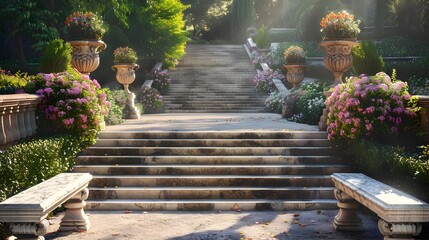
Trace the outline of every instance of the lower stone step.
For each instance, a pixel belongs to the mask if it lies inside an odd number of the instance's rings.
[[[73,172],[85,172],[90,173],[93,175],[273,175],[329,175],[338,172],[346,172],[350,170],[349,166],[341,165],[149,165],[145,166],[139,165],[127,165],[123,166],[113,165],[75,165]]]
[[[187,109],[165,109],[164,113],[266,113],[269,111],[265,109],[249,110],[238,109],[222,110],[207,110],[191,109],[193,110]]]
[[[153,210],[186,211],[227,211],[231,210],[235,211],[240,210],[246,211],[259,210],[263,211],[268,210],[274,210],[278,211],[289,210],[319,210],[338,209],[336,200],[332,199],[328,199],[278,200],[254,199],[249,200],[243,199],[210,199],[194,199],[190,200],[182,199],[171,200],[161,199],[107,199],[103,200],[88,200],[85,208],[93,210],[138,210],[149,211]]]
[[[132,176],[128,175],[121,175],[117,176],[107,175],[94,175],[93,179],[90,183],[90,187],[96,187],[100,188],[109,187],[162,187],[185,186],[229,186],[276,187],[280,186],[285,187],[332,187],[333,185],[330,175],[264,175],[260,176],[256,175],[171,175],[136,175]]]
[[[89,199],[136,199],[144,197],[146,199],[262,199],[260,198],[269,199],[330,199],[334,198],[334,187],[329,187],[252,187],[187,187],[124,187],[112,188],[108,187],[104,188],[89,187]]]

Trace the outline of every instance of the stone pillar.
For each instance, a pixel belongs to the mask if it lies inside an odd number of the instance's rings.
[[[335,230],[340,231],[359,231],[363,230],[362,222],[357,213],[358,204],[355,200],[345,193],[339,189],[335,189],[334,192],[335,196],[338,201],[338,206],[340,209],[337,215],[335,216],[333,226]]]
[[[67,209],[63,218],[60,224],[59,231],[88,231],[90,228],[90,222],[88,216],[84,213],[83,209],[86,205],[85,200],[88,198],[89,192],[88,188],[85,188],[78,194],[73,197],[62,205]]]
[[[384,237],[384,240],[411,240],[415,239],[413,237],[419,235],[422,229],[422,225],[419,223],[390,223],[384,220],[385,219],[380,219],[378,222],[378,226],[381,233]]]
[[[1,144],[5,144],[7,143],[6,128],[6,122],[8,115],[6,115],[6,108],[4,107],[0,107],[0,141],[0,146]]]
[[[14,137],[13,128],[11,117],[12,107],[8,106],[6,108],[5,106],[4,124],[4,129],[6,138],[6,142],[12,142],[14,141]]]
[[[25,105],[20,105],[18,106],[17,119],[18,117],[19,133],[20,139],[25,138],[27,136],[26,132],[25,121]]]
[[[14,236],[15,236],[17,240],[44,240],[45,238],[43,237],[48,231],[49,222],[45,219],[38,223],[10,223],[10,229],[13,235]]]

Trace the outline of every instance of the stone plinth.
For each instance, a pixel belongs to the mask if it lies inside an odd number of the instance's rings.
[[[381,218],[378,225],[381,233],[384,235],[385,239],[411,239],[420,234],[422,222],[429,222],[429,204],[426,203],[403,192],[377,181],[362,174],[354,173],[336,173],[331,176],[336,188],[342,194],[348,196],[344,199],[336,197],[339,200],[340,212],[335,219],[334,226],[342,226],[341,222],[356,222],[355,213],[350,213],[356,210],[355,205],[348,206],[346,203],[351,199],[355,200],[371,210]],[[349,216],[339,216],[344,209],[349,212]],[[341,221],[337,221],[339,217]]]
[[[40,97],[36,95],[28,94],[10,94],[6,95],[0,95],[0,146],[32,135],[36,133],[35,110],[37,106],[40,101]]]
[[[10,223],[10,229],[17,239],[43,239],[43,235],[46,234],[48,225],[46,218],[49,213],[64,203],[64,207],[67,209],[60,228],[61,231],[80,231],[89,229],[89,221],[83,210],[88,193],[87,187],[89,182],[92,178],[92,175],[87,173],[62,173],[37,185],[30,188],[0,203],[0,222]]]

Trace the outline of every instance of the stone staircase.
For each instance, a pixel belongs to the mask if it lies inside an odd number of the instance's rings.
[[[83,152],[77,159],[73,172],[88,172],[94,175],[94,179],[90,184],[90,194],[86,208],[105,210],[263,210],[305,209],[323,209],[336,208],[330,173],[350,171],[335,154],[331,148],[324,132],[286,131],[265,131],[243,132],[214,131],[202,132],[174,132],[104,131],[96,144]]]
[[[186,49],[187,53],[181,61],[177,69],[170,72],[173,82],[170,90],[167,95],[163,96],[165,103],[165,112],[169,113],[204,112],[232,112],[236,113],[245,112],[266,112],[264,104],[266,96],[259,95],[256,91],[253,82],[253,78],[257,72],[254,67],[250,62],[247,53],[242,45],[188,45]]]

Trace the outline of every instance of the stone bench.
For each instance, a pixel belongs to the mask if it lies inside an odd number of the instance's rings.
[[[62,173],[7,199],[0,203],[0,222],[9,224],[9,228],[14,236],[18,239],[44,239],[43,235],[47,233],[49,224],[46,218],[51,212],[62,204],[66,211],[60,225],[59,231],[87,231],[90,227],[90,222],[83,210],[84,205],[89,193],[87,188],[88,184],[92,178],[92,175],[88,173]]]
[[[335,191],[335,196],[338,200],[339,212],[335,218],[333,224],[335,229],[341,231],[357,231],[362,230],[362,222],[357,213],[357,201],[381,217],[377,225],[385,240],[392,239],[402,239],[400,240],[411,239],[420,234],[422,227],[421,223],[425,222],[429,222],[429,204],[421,201],[405,193],[373,179],[362,174],[356,173],[336,173],[331,176],[336,188]]]

